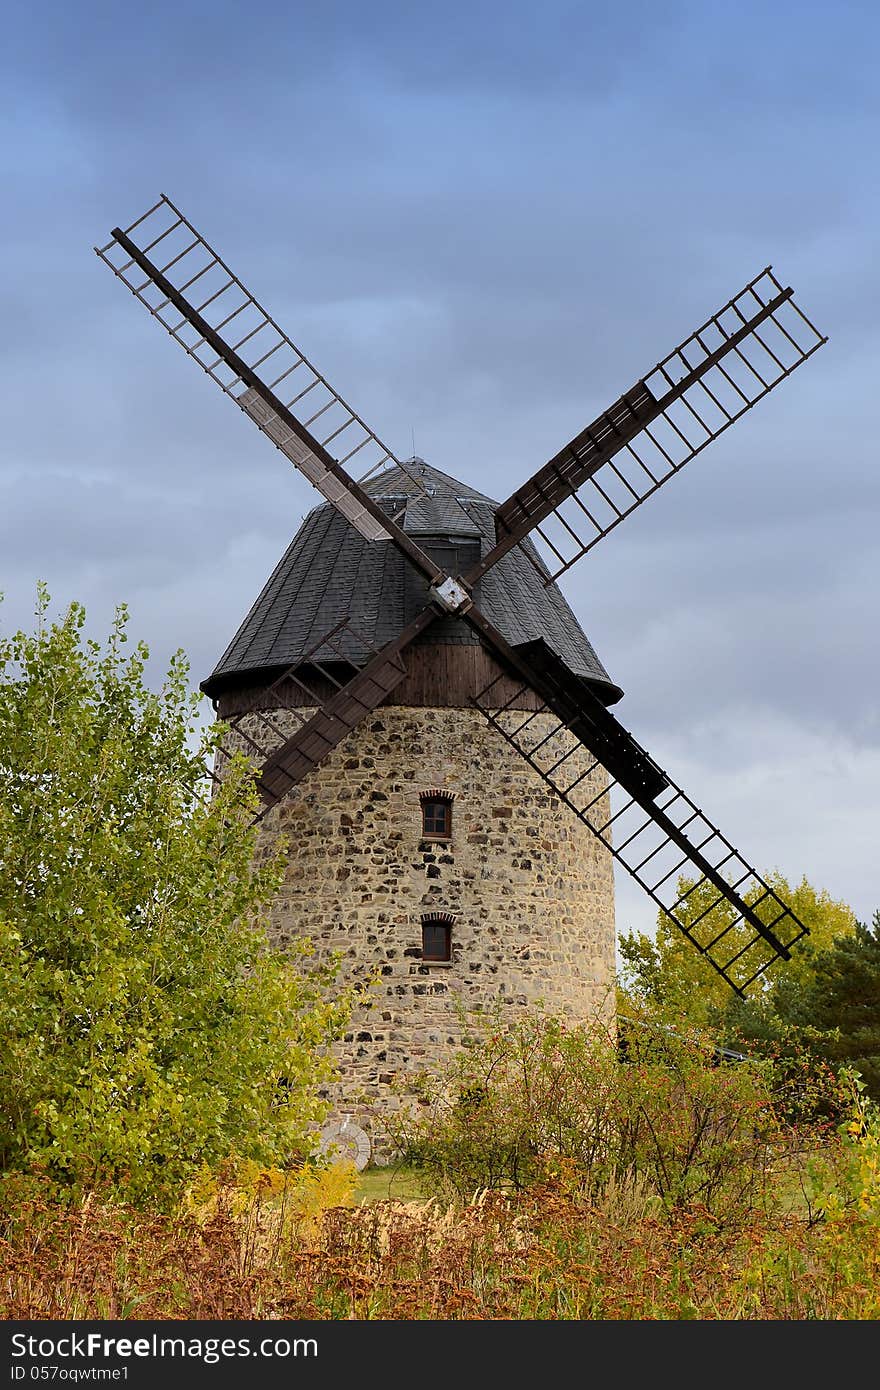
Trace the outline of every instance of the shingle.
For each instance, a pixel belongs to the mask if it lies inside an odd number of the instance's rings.
[[[369,542],[357,533],[331,504],[324,503],[309,513],[202,689],[211,696],[249,673],[279,671],[297,663],[339,622],[347,619],[356,635],[343,634],[343,650],[349,659],[358,664],[394,637],[427,603],[427,584],[391,542]],[[527,539],[497,562],[482,579],[475,594],[480,608],[513,646],[541,637],[573,673],[590,681],[607,700],[620,695],[557,585],[545,584],[525,551],[543,568],[532,543]],[[478,541],[484,554],[494,545],[496,502],[419,460],[411,460],[406,469],[389,468],[364,485],[378,499],[409,497],[401,525],[427,547],[428,538],[456,546],[461,556]],[[452,616],[433,623],[421,641],[477,643],[477,637],[468,626]],[[416,474],[425,491],[417,496],[412,476]]]

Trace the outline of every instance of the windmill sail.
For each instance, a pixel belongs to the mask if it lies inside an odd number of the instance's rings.
[[[775,959],[789,959],[791,947],[808,929],[681,788],[675,784],[592,693],[541,641],[516,650],[520,668],[531,676],[502,703],[496,696],[497,678],[473,699],[491,726],[516,749],[563,802],[590,829],[721,976],[741,996]],[[515,708],[524,691],[537,689],[545,703],[527,713]],[[604,766],[611,782],[597,793],[591,774]],[[584,770],[582,755],[585,746],[596,760]],[[695,875],[683,889],[679,880]],[[697,914],[691,909],[698,900],[702,910]]]
[[[432,580],[441,577],[436,567],[361,487],[372,475],[393,463],[418,487],[417,479],[331,386],[178,209],[163,195],[153,207],[123,230],[115,228],[110,242],[94,250],[185,351],[364,537],[386,542],[393,536],[410,560]],[[357,466],[358,482],[349,472]]]
[[[773,389],[827,341],[794,302],[792,290],[783,288],[768,267],[570,442],[496,510],[497,543],[468,577],[471,583],[526,535],[537,541],[547,568],[546,583],[558,578],[701,451]]]
[[[371,713],[386,699],[408,674],[401,653],[438,616],[432,607],[427,607],[399,636],[380,651],[342,686],[289,738],[266,759],[260,773],[258,785],[267,809],[287,795],[315,768]]]
[[[258,819],[295,789],[396,687],[408,673],[402,658],[403,651],[438,615],[429,607],[394,640],[378,651],[344,619],[320,637],[307,652],[260,690],[258,697],[223,720],[225,729],[216,766],[209,774],[215,783],[222,781],[223,765],[236,750],[244,753],[253,764],[263,807]],[[364,665],[353,662],[347,652],[352,646],[372,653]]]

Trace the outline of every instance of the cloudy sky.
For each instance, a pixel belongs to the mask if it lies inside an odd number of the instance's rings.
[[[0,457],[0,620],[5,631],[30,625],[36,581],[48,582],[57,609],[78,598],[100,632],[121,600],[153,653],[156,681],[175,647],[188,652],[195,682],[207,675],[316,495],[148,317],[91,251],[165,193],[184,211],[294,339],[400,456],[411,453],[502,498],[768,263],[831,341],[575,567],[561,585],[624,696],[615,713],[755,864],[828,889],[867,920],[880,904],[880,717],[878,669],[880,473],[874,440],[879,368],[880,12],[872,0],[599,4],[481,0],[433,6],[399,3],[155,3],[144,7],[36,2],[7,12],[2,55],[2,453]],[[638,889],[620,885],[619,926],[648,926],[653,916]]]

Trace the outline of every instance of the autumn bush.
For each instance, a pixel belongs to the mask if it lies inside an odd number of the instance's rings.
[[[402,1107],[393,1126],[395,1144],[406,1162],[418,1166],[435,1192],[462,1200],[477,1189],[524,1191],[564,1170],[588,1197],[599,1200],[610,1185],[640,1184],[664,1213],[699,1205],[716,1226],[742,1220],[745,1213],[779,1198],[779,1170],[817,1140],[815,1128],[791,1125],[778,1103],[777,1076],[771,1063],[732,1059],[670,1031],[631,1033],[623,1062],[616,1037],[601,1020],[575,1028],[540,1013],[506,1026],[498,1017],[472,1016],[468,1041],[445,1076],[426,1076],[420,1079],[417,1102]]]
[[[805,1204],[746,1206],[737,1222],[719,1224],[698,1199],[663,1209],[645,1180],[632,1173],[588,1190],[573,1167],[560,1163],[555,1174],[518,1191],[482,1190],[469,1200],[355,1203],[343,1175],[313,1169],[284,1176],[252,1167],[208,1180],[176,1212],[151,1214],[96,1195],[58,1202],[35,1181],[0,1184],[0,1317],[7,1319],[278,1319],[809,1320],[876,1319],[880,1314],[880,1116],[852,1076],[848,1116],[803,1166]]]

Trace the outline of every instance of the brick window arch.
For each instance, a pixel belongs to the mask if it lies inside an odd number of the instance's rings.
[[[420,792],[420,805],[422,821],[421,833],[423,839],[448,840],[452,836],[452,816],[454,793],[441,789],[432,789]]]
[[[447,962],[452,960],[452,941],[451,934],[455,916],[449,913],[422,914],[421,922],[422,934],[422,959],[431,962]]]

